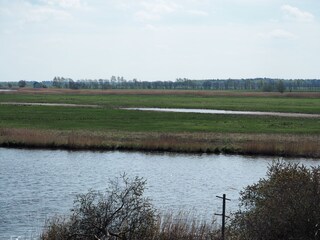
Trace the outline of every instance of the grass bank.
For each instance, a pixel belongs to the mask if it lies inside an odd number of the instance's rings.
[[[156,151],[186,152],[195,153],[201,152],[218,153],[255,154],[300,157],[320,157],[320,118],[305,118],[265,116],[219,115],[188,113],[158,112],[120,110],[119,107],[154,107],[201,108],[239,110],[272,111],[307,113],[320,113],[320,98],[316,98],[318,93],[297,93],[284,95],[273,93],[210,92],[200,91],[131,91],[127,94],[123,91],[106,91],[102,93],[95,91],[76,91],[71,94],[65,91],[53,90],[45,90],[49,92],[29,90],[16,93],[0,94],[0,102],[30,102],[53,103],[84,104],[99,105],[99,108],[81,107],[0,105],[0,145],[11,147],[36,147],[47,148],[123,150]]]
[[[7,147],[40,148],[77,150],[116,150],[139,151],[151,151],[189,153],[213,153],[256,155],[295,157],[320,158],[320,150],[319,146],[320,140],[320,135],[272,134],[206,133],[171,133],[149,132],[135,132],[113,131],[106,132],[96,131],[79,131],[23,129],[19,128],[2,128],[0,131],[0,146]]]

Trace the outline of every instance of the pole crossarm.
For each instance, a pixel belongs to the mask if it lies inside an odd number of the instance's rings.
[[[224,198],[220,196],[216,196],[217,198],[224,199]],[[231,201],[231,199],[225,198],[225,200]],[[225,194],[224,193],[224,195],[225,195]]]

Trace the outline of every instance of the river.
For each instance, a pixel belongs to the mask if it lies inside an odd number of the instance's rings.
[[[130,177],[139,176],[147,179],[147,185],[146,196],[150,197],[156,208],[165,211],[189,210],[201,218],[208,219],[215,213],[221,212],[221,200],[215,197],[224,193],[233,201],[228,202],[227,208],[228,212],[237,210],[239,193],[244,187],[257,181],[265,175],[268,166],[275,158],[259,157],[215,155],[195,155],[156,153],[122,152],[106,152],[43,150],[29,150],[0,148],[0,239],[32,239],[37,237],[43,227],[45,220],[56,214],[68,214],[76,194],[85,192],[89,189],[103,190],[107,185],[108,179],[116,177],[125,171]],[[292,159],[287,161],[300,162],[309,166],[317,165],[320,161],[303,159]]]

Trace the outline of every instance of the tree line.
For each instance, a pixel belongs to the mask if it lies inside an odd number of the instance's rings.
[[[122,77],[113,76],[109,79],[87,80],[80,80],[74,81],[73,79],[60,77],[55,77],[52,82],[52,86],[59,88],[84,89],[171,89],[175,90],[179,89],[186,90],[236,90],[259,91],[271,92],[276,91],[282,92],[287,91],[320,91],[320,79],[296,79],[292,80],[284,79],[260,78],[246,79],[216,79],[194,80],[183,78],[178,78],[174,81],[140,81],[136,79],[127,80]]]
[[[263,78],[237,79],[209,79],[199,80],[184,78],[178,78],[174,81],[141,81],[136,79],[128,80],[123,77],[117,76],[113,76],[109,79],[86,79],[74,80],[70,78],[58,77],[54,77],[53,80],[39,82],[22,80],[18,82],[4,82],[0,83],[0,87],[32,87],[36,88],[49,87],[75,89],[151,89],[194,90],[225,90],[248,91],[282,92],[287,91],[291,92],[294,91],[320,91],[320,79],[285,79]]]

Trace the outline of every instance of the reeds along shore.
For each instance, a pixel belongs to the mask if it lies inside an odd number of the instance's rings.
[[[271,134],[233,134],[211,133],[163,133],[153,132],[149,133],[133,132],[99,132],[77,131],[40,130],[24,129],[0,128],[0,146],[5,147],[44,148],[57,149],[84,150],[118,150],[151,151],[177,152],[186,153],[212,153],[262,155],[272,156],[301,157],[316,158],[320,157],[320,136],[316,135]]]
[[[140,239],[167,240],[177,239],[192,240],[221,240],[221,232],[215,220],[212,220],[212,222],[197,220],[197,217],[192,215],[187,212],[181,212],[177,214],[168,213],[168,214],[159,215],[156,220],[156,224],[144,234],[140,235]],[[67,237],[68,230],[66,229],[67,223],[66,219],[57,217],[52,219],[47,222],[43,232],[40,239],[43,240],[49,240],[64,239],[60,237]],[[228,233],[228,236],[231,237],[231,233]],[[120,239],[118,238],[111,238],[112,239]],[[133,237],[132,239],[137,239]]]

